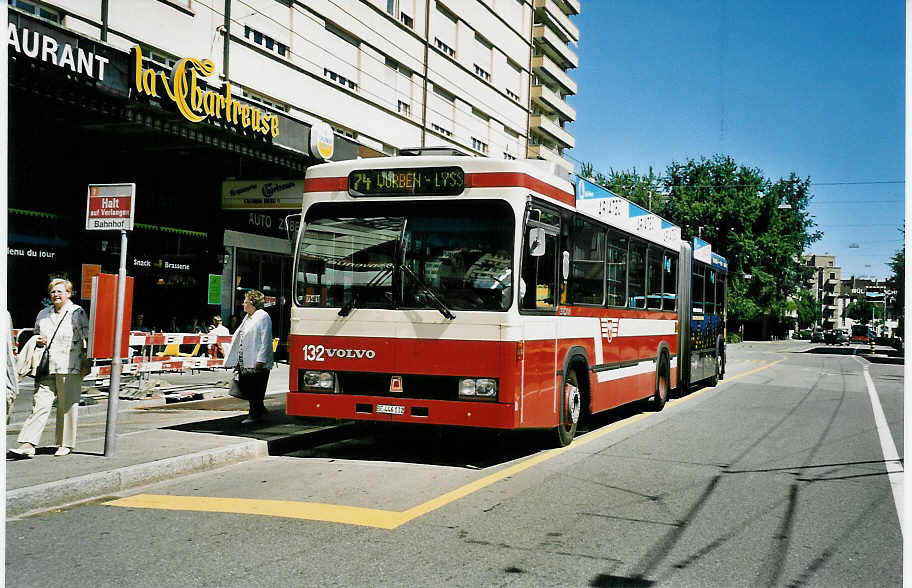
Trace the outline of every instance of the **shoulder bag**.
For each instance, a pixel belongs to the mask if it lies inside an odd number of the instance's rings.
[[[51,339],[45,347],[35,371],[35,378],[36,382],[49,375],[49,354],[51,345],[63,321],[69,313],[69,311],[67,311],[58,323]]]

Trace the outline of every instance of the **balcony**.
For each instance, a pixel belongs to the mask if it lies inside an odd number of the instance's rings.
[[[544,136],[547,140],[556,142],[565,148],[573,148],[575,145],[575,138],[556,123],[545,116],[541,115],[530,116],[530,130]]]
[[[530,145],[528,146],[527,157],[531,159],[541,159],[555,162],[572,172],[574,168],[573,164],[569,161],[561,156],[558,152],[544,145]]]
[[[554,0],[534,0],[534,8],[536,16],[539,20],[548,21],[555,24],[555,31],[567,42],[573,41],[578,43],[579,39],[579,29],[570,21],[569,17],[565,14]]]
[[[560,6],[562,11],[566,14],[575,16],[580,14],[581,8],[580,0],[556,0],[557,4]]]
[[[533,86],[531,89],[531,96],[534,104],[547,114],[558,116],[562,122],[572,121],[576,121],[576,111],[563,100],[560,95],[545,86]]]
[[[533,56],[532,61],[532,68],[533,72],[548,81],[552,82],[552,85],[558,85],[562,87],[566,94],[576,95],[578,86],[575,81],[570,78],[551,58],[545,55]]]
[[[533,26],[533,40],[537,42],[538,47],[561,67],[564,69],[574,68],[578,67],[579,61],[578,57],[575,52],[550,29],[544,25],[539,24]]]

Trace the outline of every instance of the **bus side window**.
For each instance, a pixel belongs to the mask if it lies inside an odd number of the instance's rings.
[[[693,272],[692,285],[692,312],[695,314],[702,314],[704,311],[704,267],[695,267]]]
[[[602,305],[604,301],[605,274],[605,232],[598,226],[583,219],[578,218],[574,220],[571,250],[572,254],[571,286],[572,290],[571,302],[576,303]]]
[[[522,292],[521,308],[531,310],[544,310],[553,309],[556,303],[557,234],[534,231],[537,239],[545,238],[535,244],[534,253],[529,238],[533,232],[528,227],[524,238],[522,278],[526,291]]]
[[[607,293],[607,305],[612,306],[626,306],[627,272],[627,266],[628,246],[627,239],[615,233],[609,233],[606,279]]]
[[[645,286],[646,268],[646,245],[635,242],[631,242],[630,247],[630,262],[628,274],[629,278],[628,287],[628,306],[631,308],[646,309],[646,290]]]
[[[712,312],[714,314],[720,314],[719,304],[717,303],[718,297],[718,272],[711,270],[707,272],[709,278],[712,283],[712,287],[707,286],[707,308],[709,309],[711,304]]]
[[[662,260],[662,252],[650,246],[647,252],[647,274],[646,278],[647,298],[647,305],[649,309],[662,310],[662,295],[663,291],[662,284],[663,273],[661,264]]]
[[[663,304],[662,308],[666,311],[673,311],[676,309],[677,287],[677,256],[670,253],[665,253],[663,263]]]

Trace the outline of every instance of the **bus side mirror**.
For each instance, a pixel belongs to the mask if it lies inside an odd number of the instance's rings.
[[[539,257],[544,255],[546,251],[545,232],[543,228],[531,228],[529,231],[528,241],[529,247],[529,254],[533,257]]]

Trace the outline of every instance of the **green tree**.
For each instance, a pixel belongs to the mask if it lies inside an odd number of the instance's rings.
[[[806,288],[800,288],[795,299],[795,308],[797,315],[798,329],[810,328],[817,324],[822,317],[820,305],[812,292]]]
[[[843,310],[843,318],[849,318],[857,322],[864,324],[868,324],[872,320],[872,316],[878,318],[877,308],[872,303],[867,301],[864,296],[858,296]]]

